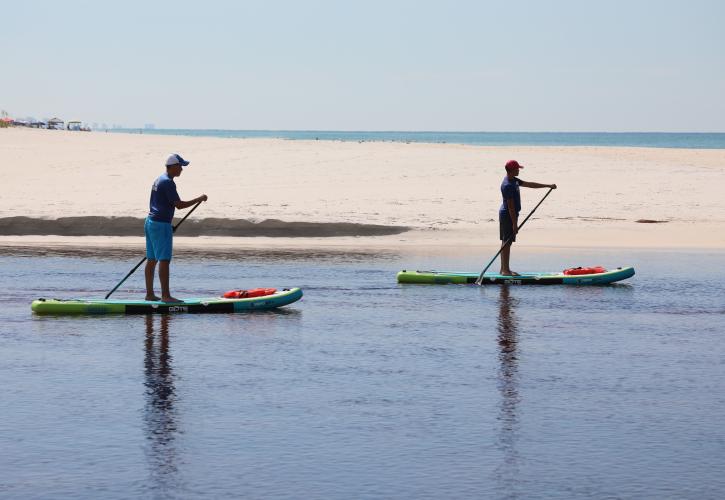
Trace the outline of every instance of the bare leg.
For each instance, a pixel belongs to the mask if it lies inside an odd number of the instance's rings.
[[[170,261],[163,260],[159,262],[159,276],[161,284],[161,290],[162,294],[161,299],[164,302],[181,302],[180,300],[175,298],[170,295],[169,285],[170,267]]]
[[[150,301],[158,301],[159,299],[154,292],[154,277],[157,260],[147,260],[145,268],[146,295],[145,300]]]
[[[502,250],[500,256],[501,266],[500,275],[518,275],[518,273],[511,271],[510,266],[510,257],[511,243],[502,246]]]

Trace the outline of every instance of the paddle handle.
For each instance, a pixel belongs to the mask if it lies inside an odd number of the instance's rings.
[[[479,285],[482,283],[485,272],[488,270],[493,263],[498,257],[506,246],[506,245],[510,244],[514,236],[512,236],[508,239],[507,239],[485,268],[483,269],[475,283]],[[549,188],[549,190],[542,198],[539,202],[518,227],[517,232],[519,231],[533,214],[548,196],[552,192],[553,188]]]
[[[107,299],[128,279],[147,259],[147,257],[145,257],[114,287],[107,295],[106,293],[105,299]],[[175,234],[176,229],[185,221],[202,202],[200,200],[177,224],[173,226],[172,230]]]

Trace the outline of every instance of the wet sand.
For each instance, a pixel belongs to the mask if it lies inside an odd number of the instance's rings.
[[[404,226],[346,223],[289,222],[271,219],[258,222],[214,218],[184,220],[183,231],[186,236],[258,237],[330,237],[353,236],[378,236],[403,233],[409,229]],[[20,236],[37,235],[72,236],[144,236],[144,219],[129,217],[108,217],[86,216],[84,217],[63,217],[56,219],[44,219],[24,217],[14,217],[0,218],[0,234]],[[180,220],[176,218],[173,225],[179,224]]]

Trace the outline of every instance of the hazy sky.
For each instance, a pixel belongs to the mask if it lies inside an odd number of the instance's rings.
[[[161,128],[514,131],[725,131],[725,2],[719,0],[539,1],[303,1],[194,1],[24,1],[0,0],[0,107],[15,116],[52,117],[137,126],[152,122]]]

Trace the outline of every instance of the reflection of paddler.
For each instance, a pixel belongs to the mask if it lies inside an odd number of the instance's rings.
[[[498,420],[501,426],[499,433],[498,443],[503,454],[503,461],[497,469],[496,476],[507,496],[516,490],[516,482],[518,475],[516,443],[518,436],[518,427],[519,421],[517,409],[520,400],[518,383],[517,334],[517,322],[514,309],[515,301],[510,295],[510,289],[508,285],[502,285],[500,289],[498,326],[499,361],[498,386],[501,397],[500,410]]]
[[[158,336],[154,333],[154,326],[155,316],[146,314],[145,321],[146,331],[144,369],[146,393],[145,421],[149,448],[148,456],[151,469],[151,475],[162,483],[167,482],[168,476],[177,473],[176,460],[176,452],[173,445],[177,428],[175,404],[176,396],[169,344],[169,324],[171,320],[171,315],[160,315],[160,330]]]
[[[517,347],[517,323],[512,306],[513,299],[511,299],[509,286],[505,285],[500,288],[498,328],[498,341],[500,348],[499,358],[500,362],[499,377],[499,384],[504,398],[502,410],[507,413],[506,409],[510,406],[513,411],[518,400],[518,387],[517,380],[518,372],[516,351]]]
[[[505,352],[512,348],[515,350],[515,340],[516,328],[515,321],[512,315],[511,306],[510,290],[508,286],[504,286],[500,288],[498,325],[499,335],[499,343]]]
[[[160,329],[158,341],[158,345],[155,345],[155,338],[153,326],[154,319],[152,315],[146,315],[146,346],[145,369],[147,393],[153,396],[152,403],[156,408],[165,409],[173,407],[174,387],[171,363],[171,356],[169,352],[169,335],[168,331],[170,315],[160,315]]]

